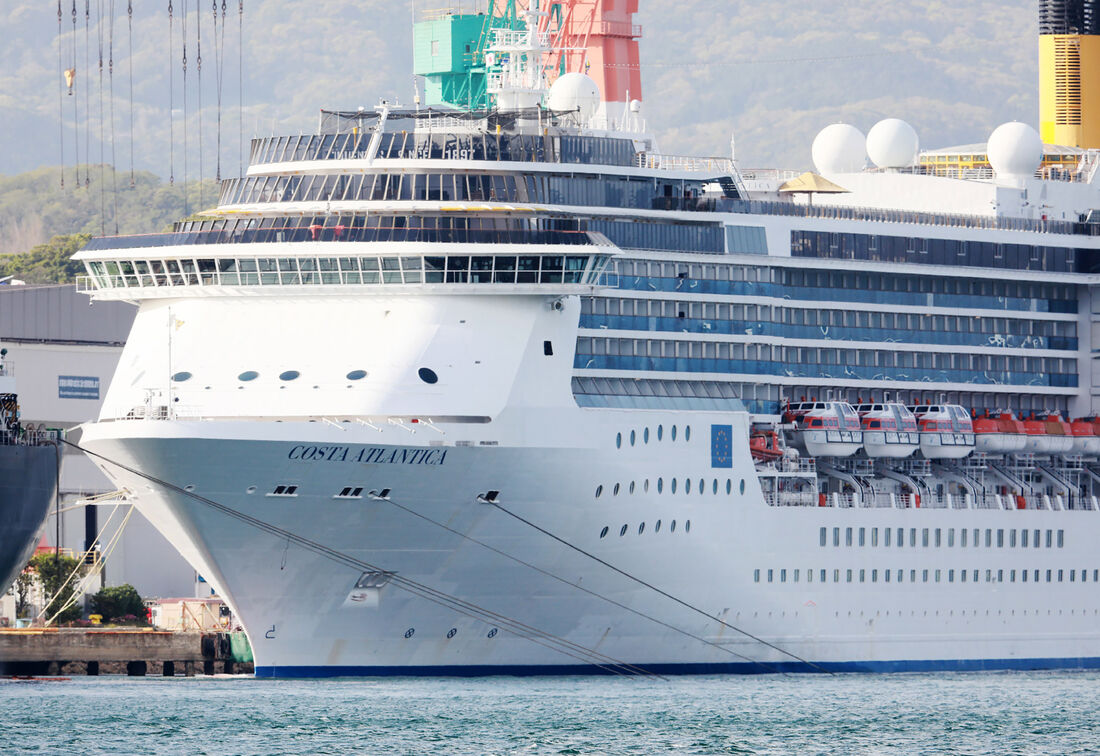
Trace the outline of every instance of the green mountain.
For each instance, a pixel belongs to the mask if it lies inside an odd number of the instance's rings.
[[[134,3],[132,55],[126,13],[118,10],[114,26],[97,24],[95,2],[87,34],[82,11],[74,33],[69,13],[64,14],[59,58],[57,8],[36,0],[8,0],[0,5],[0,27],[7,32],[0,48],[0,139],[9,148],[0,153],[0,174],[74,162],[110,163],[129,169],[131,144],[136,167],[176,179],[236,175],[246,158],[249,136],[314,130],[319,108],[371,107],[381,97],[412,102],[411,47],[413,15],[437,6],[364,0],[287,0],[245,3],[242,26],[237,3],[230,3],[219,46],[208,5],[200,14],[191,4],[185,39],[179,2],[170,27],[166,4]],[[912,122],[926,147],[983,141],[995,126],[1008,120],[1037,121],[1037,3],[1033,0],[912,0],[908,2],[791,0],[780,3],[755,0],[643,0],[640,11],[644,113],[664,152],[726,155],[734,133],[739,158],[745,166],[809,167],[810,142],[820,127],[843,119],[865,130],[882,117],[900,117]],[[104,31],[105,57],[114,59],[114,76],[103,73],[104,108],[99,107],[98,32]],[[62,86],[61,68],[77,68],[73,95]],[[197,29],[202,25],[202,85],[197,64]],[[185,110],[182,48],[186,38],[188,57]],[[134,82],[132,119],[128,78],[132,63]]]

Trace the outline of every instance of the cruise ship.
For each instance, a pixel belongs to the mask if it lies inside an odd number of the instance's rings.
[[[643,117],[634,2],[575,0],[563,17],[532,6],[515,16],[445,14],[424,21],[416,52],[432,105],[323,112],[317,134],[254,138],[247,175],[222,182],[219,207],[166,233],[93,239],[79,254],[93,298],[134,302],[139,312],[99,417],[74,439],[230,604],[249,632],[259,676],[869,671],[1100,667],[1100,422],[1093,414],[1100,377],[1093,372],[1100,259],[1098,152],[1084,149],[1074,170],[1044,168],[1040,134],[1020,122],[997,127],[986,144],[990,169],[947,177],[921,167],[915,129],[889,118],[864,133],[847,124],[827,125],[812,144],[816,173],[751,170],[733,158],[664,155]]]
[[[50,505],[54,503],[57,486],[60,457],[56,434],[52,431],[23,426],[20,419],[14,361],[7,358],[7,349],[0,347],[0,522],[4,523],[0,531],[0,591],[6,592],[27,564],[44,525]]]

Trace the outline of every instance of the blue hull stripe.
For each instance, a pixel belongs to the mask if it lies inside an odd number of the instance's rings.
[[[1100,669],[1100,657],[1056,658],[862,661],[836,662],[813,662],[817,669],[798,662],[767,662],[767,669],[757,664],[743,663],[662,663],[637,665],[650,672],[663,675],[716,674],[759,674],[769,672],[816,672],[820,670],[839,673],[883,673],[906,672],[1086,669]],[[431,665],[417,666],[256,666],[255,675],[261,678],[292,678],[428,676],[473,677],[502,675],[520,676],[607,675],[614,672],[589,665]]]

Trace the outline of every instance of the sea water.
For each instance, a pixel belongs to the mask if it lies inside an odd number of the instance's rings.
[[[1100,672],[1012,673],[727,676],[658,678],[404,678],[289,681],[237,677],[153,678],[101,677],[51,681],[0,681],[0,747],[3,753],[242,754],[394,753],[400,754],[1100,754]]]

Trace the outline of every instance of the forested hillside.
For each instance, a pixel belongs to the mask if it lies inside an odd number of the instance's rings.
[[[759,0],[640,0],[645,113],[665,152],[727,155],[732,132],[743,165],[809,166],[809,143],[819,128],[843,118],[866,130],[881,117],[896,116],[911,121],[927,147],[982,141],[999,122],[1037,120],[1037,3],[1033,0],[916,0],[892,2],[869,0],[763,2]],[[238,3],[229,3],[222,45],[215,46],[209,6],[176,0],[171,39],[166,2],[134,2],[132,59],[124,7],[117,5],[113,38],[104,30],[105,59],[114,59],[115,140],[110,139],[110,76],[105,74],[106,116],[98,118],[97,27],[86,35],[81,11],[74,40],[69,13],[65,13],[62,62],[77,69],[73,96],[60,90],[56,7],[40,0],[6,0],[0,7],[0,27],[6,32],[0,52],[0,173],[10,174],[61,163],[60,135],[65,136],[65,162],[115,163],[122,171],[129,168],[130,131],[129,72],[134,63],[134,154],[137,167],[164,176],[195,178],[199,173],[197,25],[202,7],[202,176],[217,174],[217,77],[221,73],[222,176],[239,172],[241,135],[263,134],[315,129],[318,108],[372,106],[381,95],[412,102],[411,27],[414,14],[439,4],[396,4],[379,0],[286,0],[243,3],[243,49],[239,44]],[[188,122],[183,128],[182,9],[188,8]],[[243,108],[236,92],[243,78]],[[85,66],[85,39],[92,52]]]

